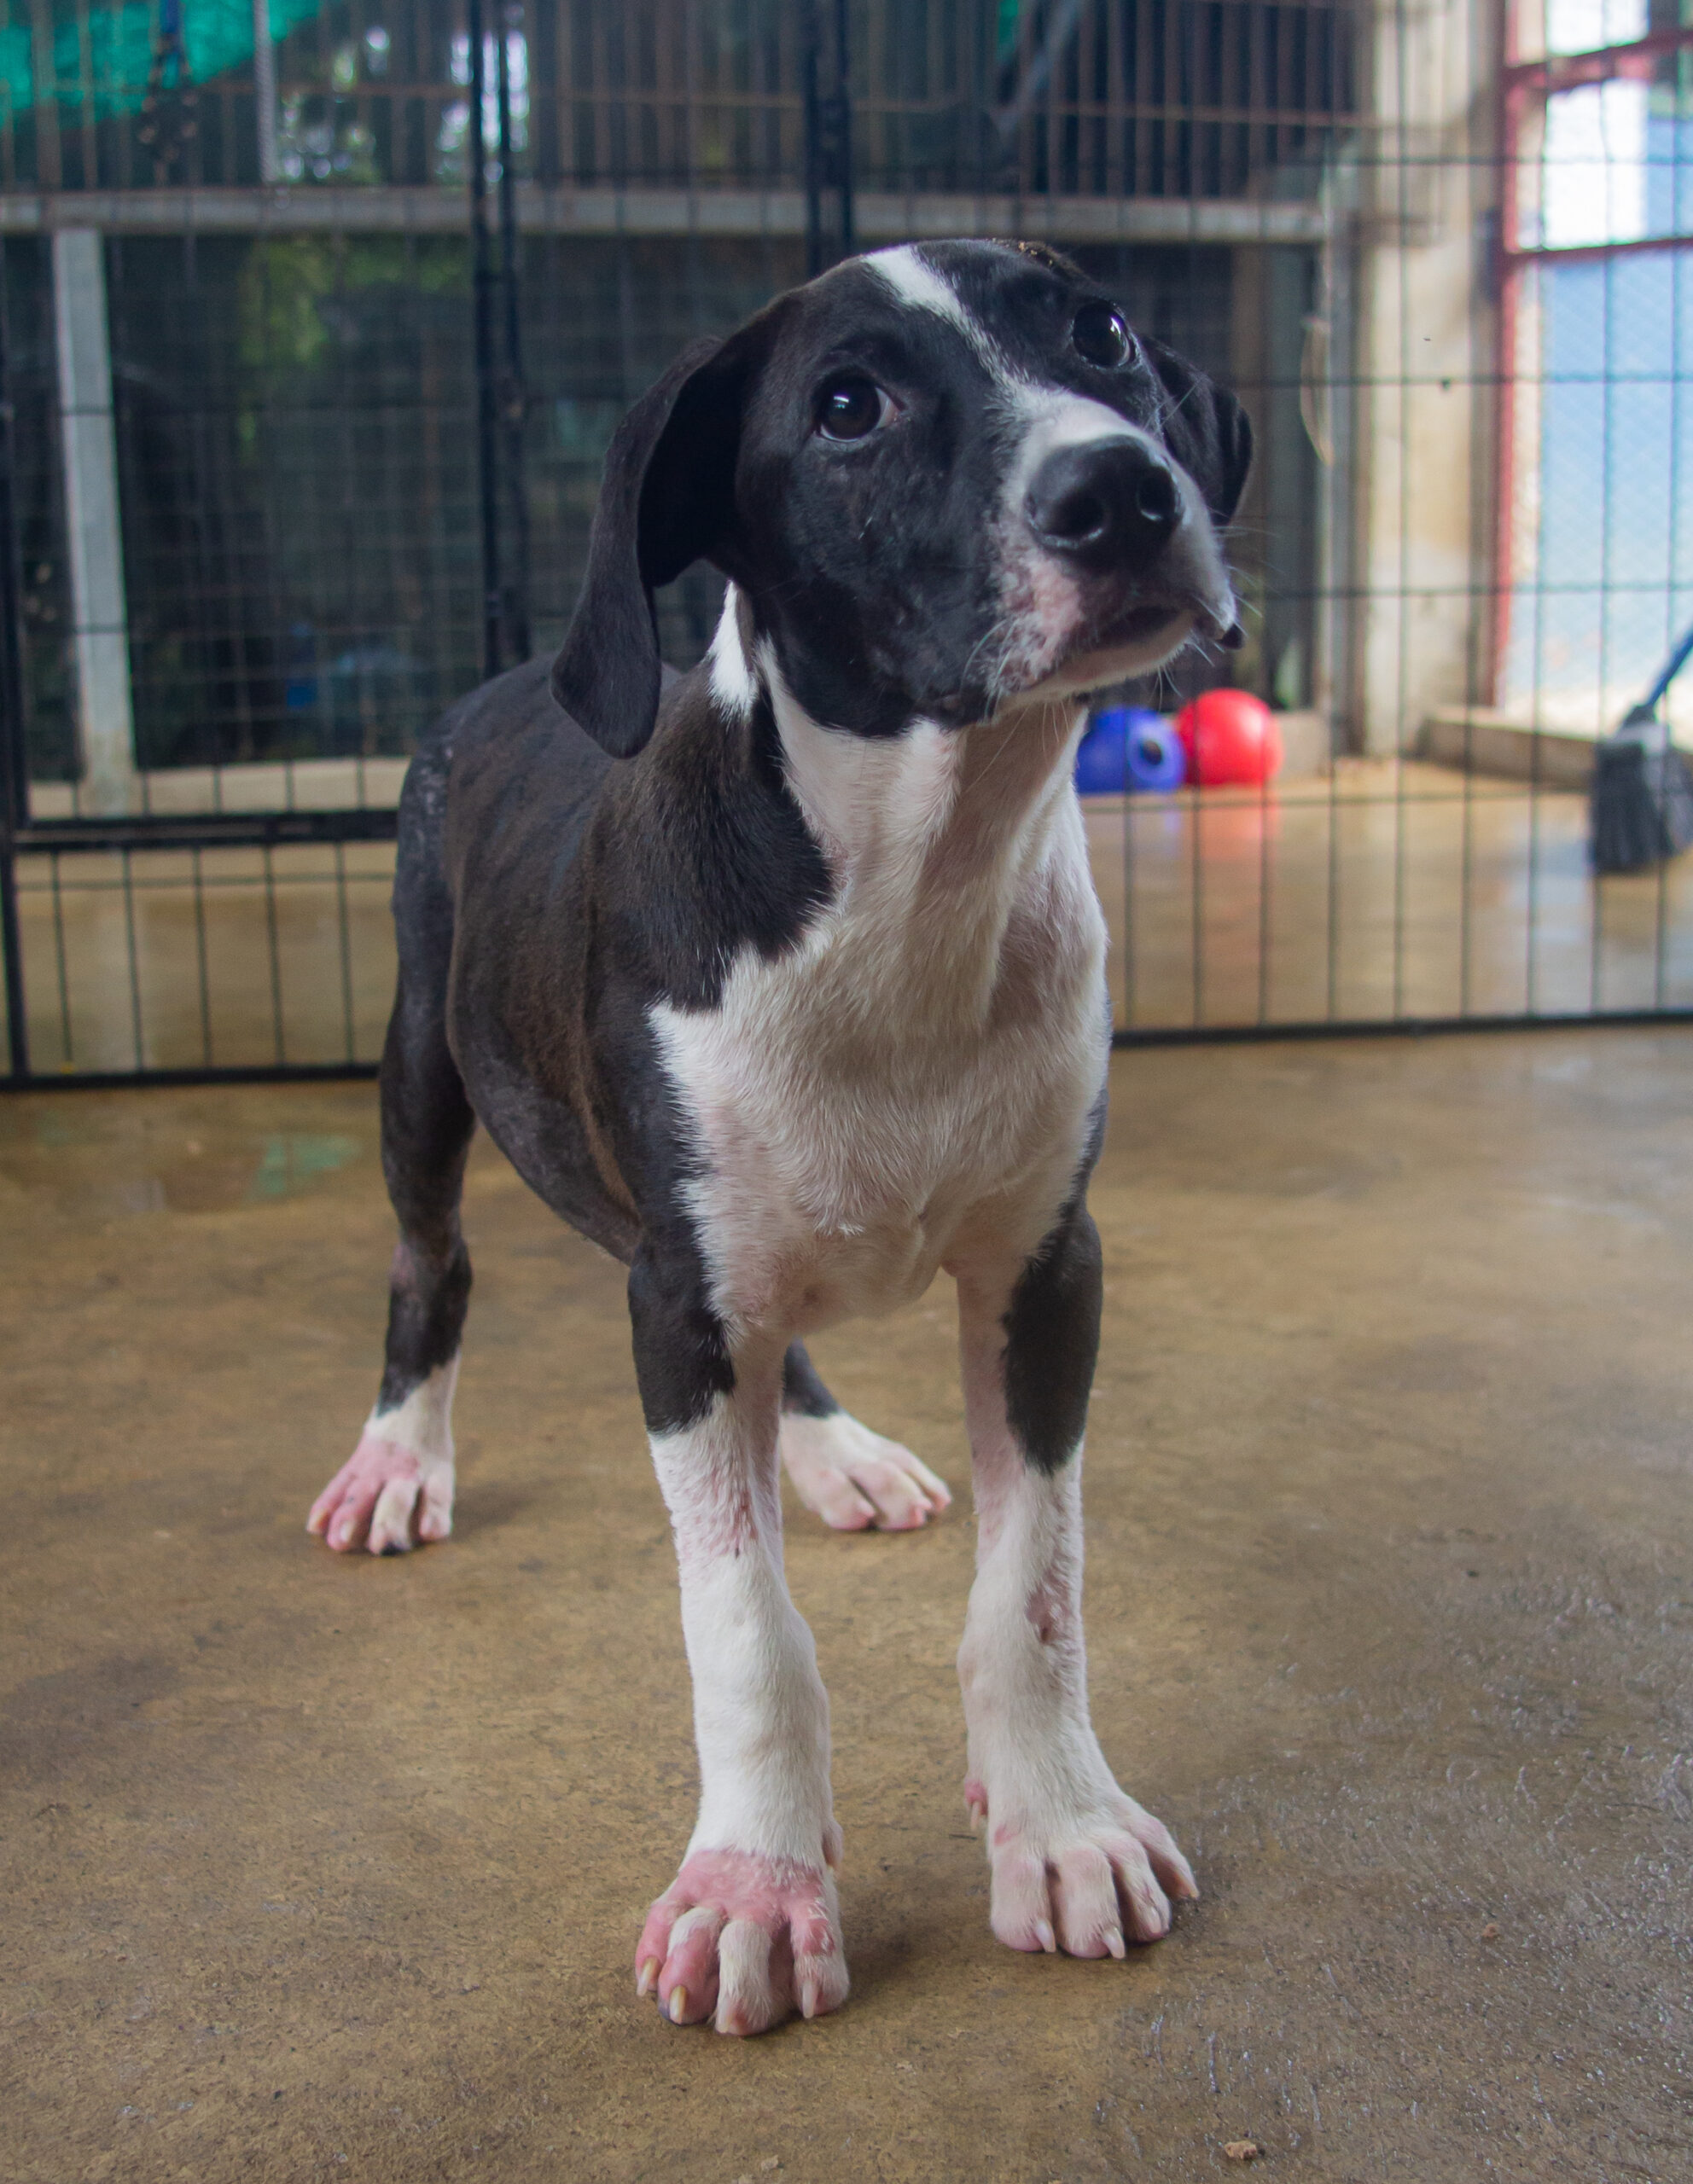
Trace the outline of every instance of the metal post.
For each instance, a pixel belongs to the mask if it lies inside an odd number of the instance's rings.
[[[29,816],[22,643],[22,586],[17,513],[16,422],[10,386],[10,347],[3,245],[0,245],[0,822],[9,833],[26,822]]]
[[[485,678],[497,675],[501,670],[503,612],[500,566],[497,422],[492,290],[494,282],[487,215],[484,109],[486,87],[483,0],[466,0],[469,46],[469,118],[467,139],[473,271],[473,305],[482,584],[482,670]]]
[[[3,252],[0,253],[0,957],[3,961],[11,1077],[20,1084],[31,1076],[25,985],[16,892],[15,833],[28,816],[20,611],[21,590],[16,518],[15,419],[10,392]]]
[[[60,420],[65,480],[84,809],[95,816],[121,816],[133,809],[136,787],[130,671],[103,244],[99,231],[65,228],[53,235],[53,262]]]
[[[814,279],[823,269],[823,244],[822,218],[823,167],[823,128],[819,86],[819,30],[817,0],[805,0],[801,24],[801,61],[806,217],[806,277]]]
[[[1497,209],[1486,273],[1498,311],[1497,369],[1493,422],[1495,434],[1492,560],[1493,586],[1487,659],[1487,698],[1495,708],[1504,703],[1514,586],[1520,311],[1523,270],[1510,255],[1519,241],[1518,194],[1521,185],[1518,160],[1523,100],[1510,73],[1517,58],[1517,0],[1506,0],[1500,20],[1496,112]]]
[[[806,0],[801,22],[801,66],[805,147],[807,275],[813,278],[829,264],[852,254],[855,247],[854,185],[852,160],[849,22],[846,0],[833,0],[829,91],[824,92],[819,0]],[[835,197],[835,230],[832,249],[823,230],[823,199],[826,191]]]
[[[512,572],[503,601],[510,653],[515,664],[527,659],[531,650],[528,590],[529,542],[525,472],[527,398],[521,368],[520,304],[520,241],[515,199],[515,183],[510,92],[510,42],[521,31],[523,20],[521,0],[505,0],[497,44],[497,82],[500,177],[498,193],[504,351],[498,403],[504,440],[505,485],[510,504]]]
[[[254,75],[259,166],[261,183],[267,186],[276,185],[281,179],[277,150],[277,91],[270,0],[252,0],[254,60]]]
[[[834,121],[839,214],[840,256],[851,257],[855,250],[854,190],[849,16],[847,0],[835,0],[835,44]]]

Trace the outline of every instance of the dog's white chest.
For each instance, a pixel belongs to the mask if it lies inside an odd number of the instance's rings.
[[[732,967],[719,1008],[689,1014],[661,1005],[653,1017],[662,1054],[701,1164],[687,1190],[719,1310],[730,1321],[801,1333],[846,1316],[887,1311],[919,1296],[989,1208],[996,1246],[1016,1237],[1027,1250],[1044,1234],[1073,1182],[1104,1066],[1103,933],[1077,825],[1003,915],[982,907],[987,939],[935,930],[848,896],[774,962],[746,950]]]

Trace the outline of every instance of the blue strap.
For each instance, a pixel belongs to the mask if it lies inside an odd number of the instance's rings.
[[[1645,712],[1651,712],[1693,653],[1693,627],[1690,627],[1679,641],[1666,665],[1638,710]]]

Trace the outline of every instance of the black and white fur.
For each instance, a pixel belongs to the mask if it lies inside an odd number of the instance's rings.
[[[1123,322],[1075,268],[1039,247],[962,241],[877,253],[779,299],[727,340],[695,346],[633,407],[610,448],[581,598],[559,660],[506,674],[456,706],[415,760],[402,801],[396,892],[399,984],[382,1066],[383,1163],[399,1220],[385,1379],[359,1446],[310,1519],[335,1548],[400,1549],[451,1529],[452,1395],[470,1279],[458,1208],[467,1147],[478,1119],[553,1209],[627,1264],[635,1360],[654,1460],[674,1525],[702,1785],[697,1823],[680,1874],[646,1921],[637,1977],[671,2018],[743,2033],[837,2007],[847,1991],[836,1906],[827,1698],[783,1573],[778,1457],[834,1523],[916,1523],[947,1497],[932,1472],[844,1416],[800,1346],[813,1329],[916,1299],[942,1269],[954,1276],[980,1542],[959,1662],[969,1737],[968,1803],[988,1831],[994,1932],[1011,1946],[1099,1957],[1161,1934],[1193,1878],[1166,1830],[1118,1788],[1089,1722],[1080,1610],[1079,1456],[1100,1317],[1101,1252],[1085,1194],[1102,1135],[1108,1033],[1102,929],[1070,776],[1085,691],[1153,668],[1191,640],[1235,638],[1235,603],[1219,541],[1245,483],[1250,433],[1232,398]],[[703,557],[730,579],[709,660],[665,682],[651,593]]]

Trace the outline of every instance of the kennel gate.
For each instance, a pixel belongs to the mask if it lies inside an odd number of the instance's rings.
[[[393,975],[386,905],[398,780],[421,726],[482,671],[557,642],[580,569],[598,464],[614,419],[674,351],[849,249],[962,231],[1038,235],[1075,254],[1141,323],[1238,386],[1258,426],[1261,459],[1236,539],[1249,645],[1134,695],[1171,706],[1225,672],[1278,707],[1289,766],[1272,787],[1090,799],[1087,824],[1111,932],[1115,1026],[1123,1041],[1693,1014],[1693,899],[1680,868],[1595,885],[1585,860],[1585,785],[1595,734],[1614,723],[1693,603],[1693,405],[1683,401],[1684,251],[1693,220],[1682,179],[1693,31],[1659,0],[1549,0],[1544,8],[1330,0],[980,0],[895,8],[881,0],[11,0],[0,36],[0,920],[11,1083],[363,1073],[375,1067]],[[668,656],[697,659],[715,618],[715,581],[693,571],[660,604]]]

